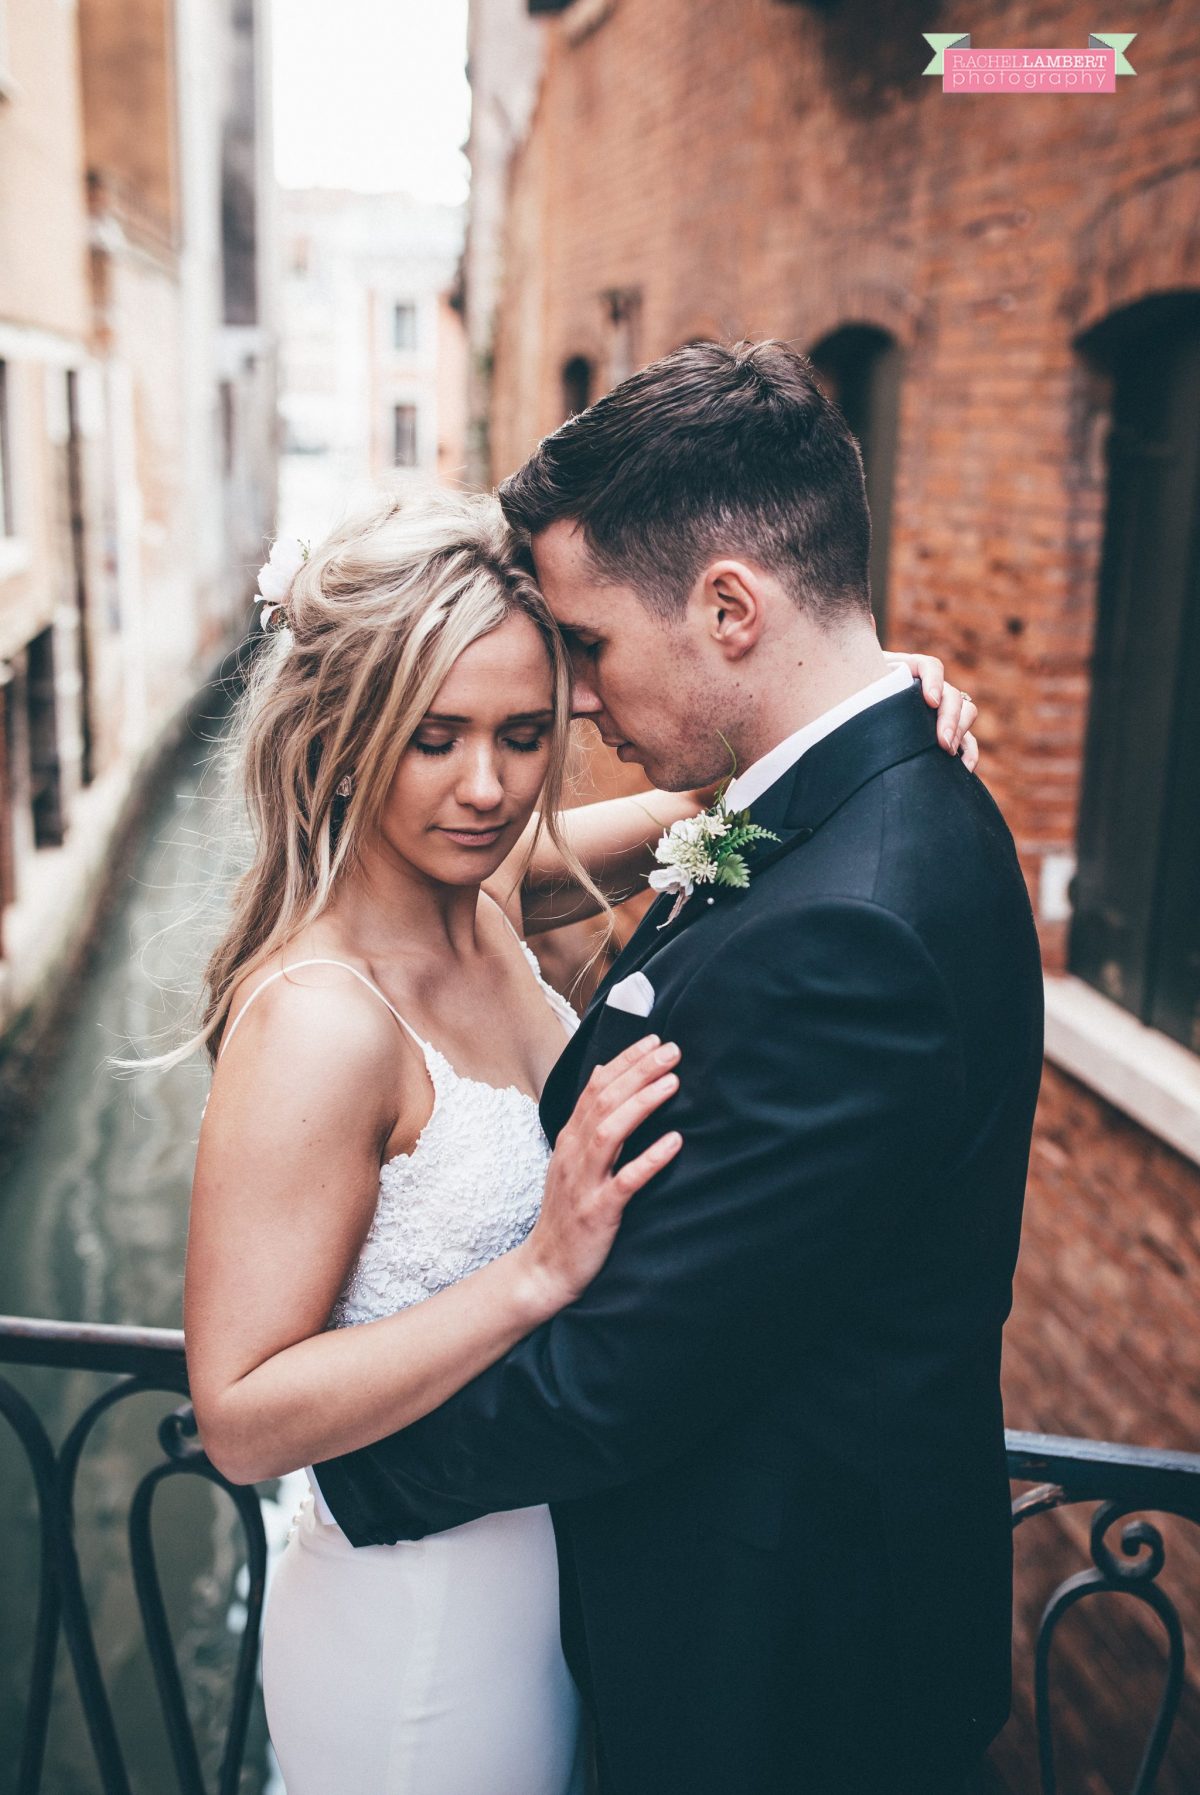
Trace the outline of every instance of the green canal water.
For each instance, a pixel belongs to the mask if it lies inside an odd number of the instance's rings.
[[[189,1185],[208,1072],[199,1061],[156,1077],[119,1078],[107,1063],[114,1053],[157,1051],[195,978],[222,891],[213,883],[221,832],[206,771],[219,721],[198,724],[172,761],[120,879],[120,891],[76,999],[73,1020],[29,1131],[0,1191],[0,1311],[62,1320],[179,1327]],[[158,1459],[156,1425],[175,1404],[169,1395],[128,1398],[97,1429],[80,1471],[76,1534],[102,1663],[136,1795],[167,1795],[177,1787],[155,1695],[130,1576],[127,1543],[128,1502],[140,1474]],[[240,1532],[231,1503],[200,1478],[175,1478],[156,1497],[155,1535],[167,1604],[209,1788],[214,1787],[242,1611],[244,1580]],[[17,1748],[27,1688],[37,1577],[38,1530],[32,1484],[19,1447],[0,1421],[0,1795],[16,1790]],[[43,1795],[94,1795],[99,1785],[65,1651],[61,1646]],[[61,1370],[12,1372],[57,1441],[107,1379]],[[257,1705],[239,1795],[284,1795]],[[266,1493],[267,1534],[278,1550],[297,1495],[289,1485]]]

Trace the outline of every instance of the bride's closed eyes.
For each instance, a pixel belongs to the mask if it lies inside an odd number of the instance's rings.
[[[520,740],[509,738],[503,738],[503,745],[517,752],[529,754],[538,752],[544,744],[544,734],[530,740]],[[444,756],[450,753],[455,744],[453,738],[445,742],[435,744],[414,740],[413,744],[421,754],[431,756]]]
[[[500,736],[501,745],[515,752],[523,754],[533,754],[542,750],[546,743],[547,731],[543,726],[531,733],[518,736],[506,734]],[[449,754],[459,738],[453,736],[434,741],[416,736],[411,743],[422,755],[442,757]]]

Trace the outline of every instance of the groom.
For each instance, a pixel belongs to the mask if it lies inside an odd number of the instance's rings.
[[[575,655],[580,710],[660,787],[692,789],[740,767],[728,800],[776,837],[751,850],[745,890],[700,883],[679,912],[661,896],[612,970],[547,1084],[541,1115],[553,1140],[593,1068],[650,1031],[681,1045],[681,1090],[628,1150],[673,1127],[684,1135],[680,1154],[630,1205],[608,1263],[586,1293],[432,1415],[375,1446],[317,1467],[322,1491],[354,1544],[418,1538],[490,1511],[551,1502],[559,1547],[565,1650],[594,1719],[604,1795],[956,1795],[1008,1712],[1011,1559],[999,1369],[1041,1061],[1041,966],[1030,907],[1008,829],[984,787],[936,745],[935,720],[906,671],[892,672],[875,639],[868,595],[869,524],[858,448],[801,356],[771,343],[689,346],[642,370],[552,435],[500,492],[511,523],[529,533],[540,581]]]

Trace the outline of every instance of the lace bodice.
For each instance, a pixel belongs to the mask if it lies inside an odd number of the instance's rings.
[[[381,1169],[377,1208],[357,1261],[330,1315],[329,1327],[352,1325],[390,1315],[447,1287],[520,1243],[531,1230],[539,1211],[550,1152],[533,1098],[514,1086],[500,1088],[460,1076],[438,1050],[414,1035],[424,1054],[434,1091],[434,1109],[412,1152],[389,1160]],[[543,980],[532,950],[520,943],[542,990],[569,1034],[579,1023],[569,1004]]]

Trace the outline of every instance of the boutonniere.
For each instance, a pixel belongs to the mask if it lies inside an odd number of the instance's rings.
[[[743,850],[759,841],[779,841],[777,835],[751,822],[749,810],[734,813],[727,808],[724,786],[711,807],[698,815],[675,823],[662,837],[654,852],[660,868],[649,875],[649,884],[657,893],[674,892],[675,902],[661,929],[673,922],[697,885],[706,884],[742,889],[750,884],[750,870]]]

